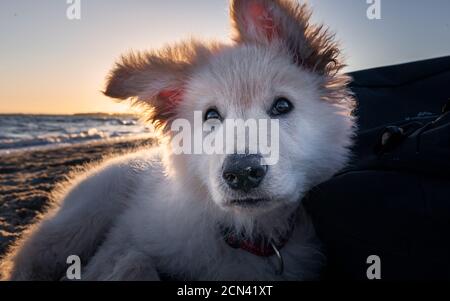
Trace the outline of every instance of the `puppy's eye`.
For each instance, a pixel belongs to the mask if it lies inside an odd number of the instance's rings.
[[[274,116],[278,116],[286,114],[292,111],[294,107],[293,106],[293,105],[288,99],[284,98],[278,98],[273,104],[271,109],[269,113],[269,115]]]
[[[217,110],[218,109],[209,109],[205,114],[204,118],[205,120],[205,121],[213,119],[222,120],[222,118],[220,114]]]

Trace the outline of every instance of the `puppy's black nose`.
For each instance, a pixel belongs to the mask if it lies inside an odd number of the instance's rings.
[[[268,167],[265,165],[261,165],[261,161],[262,157],[259,155],[242,155],[235,154],[227,156],[223,165],[223,179],[225,180],[229,187],[235,190],[242,190],[247,192],[253,188],[257,188],[261,183],[267,172]]]

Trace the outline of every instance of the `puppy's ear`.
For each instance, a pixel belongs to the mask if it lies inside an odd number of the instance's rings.
[[[280,43],[290,51],[294,58],[296,63],[317,72],[323,73],[338,72],[343,66],[338,62],[339,50],[334,40],[334,36],[330,34],[320,26],[311,25],[309,21],[311,13],[306,4],[299,5],[295,0],[232,0],[230,9],[232,24],[234,31],[233,39],[239,43],[254,43],[263,44]]]
[[[177,106],[183,99],[185,85],[189,77],[197,66],[208,59],[209,55],[215,50],[216,45],[208,45],[199,43],[194,41],[183,43],[154,52],[136,53],[135,52],[122,56],[108,76],[106,87],[104,95],[122,100],[128,99],[132,99],[135,103],[150,107],[147,111],[150,120],[157,127],[164,127],[175,115]]]

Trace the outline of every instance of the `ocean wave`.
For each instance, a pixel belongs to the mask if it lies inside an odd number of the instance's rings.
[[[79,133],[67,134],[49,135],[44,135],[26,139],[9,139],[5,137],[7,139],[0,139],[0,149],[11,149],[33,147],[38,146],[42,146],[50,144],[70,144],[77,143],[89,140],[96,140],[107,139],[112,137],[116,137],[119,135],[116,133],[107,133],[103,131],[99,131],[97,128],[93,128]]]
[[[22,150],[38,148],[77,144],[87,142],[129,137],[138,136],[141,134],[150,134],[149,129],[144,125],[139,123],[137,118],[111,116],[107,115],[91,116],[43,116],[21,115],[19,116],[0,116],[0,152]]]

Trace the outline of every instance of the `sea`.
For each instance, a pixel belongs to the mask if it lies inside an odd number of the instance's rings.
[[[146,138],[152,135],[151,127],[139,121],[138,117],[133,115],[89,114],[80,114],[78,115],[0,115],[0,154],[6,154],[23,151],[54,148],[79,144],[124,139]]]

